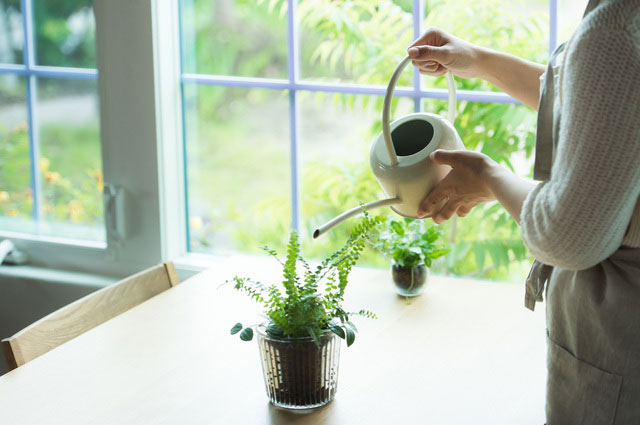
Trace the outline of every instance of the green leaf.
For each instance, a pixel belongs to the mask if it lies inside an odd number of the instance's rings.
[[[399,235],[403,236],[404,234],[405,236],[405,231],[401,223],[397,221],[391,221],[390,226],[393,231]]]
[[[240,339],[244,341],[251,341],[253,338],[253,329],[249,327],[246,327],[240,334]]]
[[[308,327],[307,329],[308,333],[312,338],[314,342],[314,344],[318,347],[320,347],[320,341],[316,333],[313,329],[313,328]]]
[[[333,324],[331,325],[330,326],[330,330],[338,336],[343,339],[345,339],[345,333],[342,327]]]
[[[492,260],[493,265],[495,268],[499,268],[501,263],[502,254],[500,252],[502,248],[499,243],[496,243],[496,241],[490,240],[491,241],[487,241],[488,246],[488,250]]]
[[[230,333],[232,335],[236,334],[236,333],[240,332],[240,331],[243,327],[243,325],[242,324],[238,322],[231,328]]]
[[[481,242],[477,241],[473,241],[473,248],[475,261],[477,269],[477,270],[482,271],[484,267],[485,259],[485,249]]]
[[[347,327],[346,329],[345,327],[346,333],[346,338],[347,346],[351,346],[355,340],[355,332],[351,329]]]

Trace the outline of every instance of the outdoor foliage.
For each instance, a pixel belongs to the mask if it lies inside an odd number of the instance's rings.
[[[410,2],[351,0],[301,0],[298,4],[298,18],[301,41],[301,73],[303,78],[325,81],[340,81],[386,85],[393,69],[406,53],[406,48],[413,38]],[[313,258],[321,258],[336,248],[349,232],[351,224],[346,222],[314,242],[308,237],[316,226],[355,205],[383,197],[368,165],[368,150],[371,140],[381,129],[382,97],[299,92],[299,100],[308,96],[315,100],[318,110],[329,107],[347,116],[362,110],[372,117],[351,153],[338,160],[331,158],[307,161],[302,164],[301,174],[304,189],[301,194],[301,235],[305,254]],[[530,259],[522,242],[518,226],[500,205],[488,204],[475,209],[464,219],[453,219],[442,226],[444,237],[451,249],[444,261],[434,265],[434,271],[504,280],[520,279]],[[522,13],[527,5],[494,0],[471,2],[460,0],[441,0],[426,2],[426,17],[422,27],[437,26],[473,42],[539,62],[546,61],[547,21],[543,16]],[[467,148],[483,152],[524,177],[530,175],[535,136],[536,113],[522,105],[459,101],[455,126]],[[275,247],[283,247],[282,230],[289,226],[290,218],[285,197],[274,197],[255,202],[248,210],[236,210],[233,220],[239,224],[233,228],[232,237],[237,249],[247,250],[259,240]],[[197,96],[197,113],[201,118],[198,129],[199,140],[216,139],[212,132],[241,125],[249,120],[229,114],[235,94],[230,89],[218,88],[215,97]],[[284,23],[287,2],[283,0],[234,2],[238,13]],[[225,228],[205,213],[197,218],[202,225],[192,235],[194,248],[201,251],[216,250]],[[459,90],[497,90],[482,80],[456,79]],[[424,111],[444,114],[446,102],[424,99]],[[445,79],[423,78],[423,86],[445,88]],[[202,53],[199,62],[209,62],[209,70],[217,67],[217,55]],[[209,27],[203,25],[195,28],[197,39],[212,38]],[[201,13],[217,15],[208,2],[194,2]],[[387,263],[378,255],[370,253],[362,261],[380,265]],[[227,64],[223,74],[240,76],[239,69]],[[398,84],[410,84],[411,72],[406,70]],[[195,162],[208,163],[201,149],[198,156],[190,157]],[[251,71],[257,76],[265,75],[267,69]],[[398,98],[393,102],[393,113],[397,115]],[[283,158],[282,166],[287,167],[287,158]],[[264,173],[265,186],[270,175]],[[242,39],[247,35],[240,32],[237,36]]]
[[[67,222],[88,225],[100,224],[102,220],[102,197],[103,179],[98,163],[95,168],[83,168],[82,164],[69,164],[64,156],[51,159],[43,154],[39,162],[41,177],[42,209],[44,221]],[[22,126],[12,130],[7,130],[0,127],[0,216],[15,218],[30,219],[32,212],[33,197],[30,180],[29,147],[27,129]],[[49,126],[42,131],[54,138],[59,137],[64,140],[60,145],[74,147],[95,136],[92,128],[76,128],[72,131],[65,127]],[[82,150],[76,148],[77,155],[82,155]]]
[[[291,222],[288,173],[289,159],[278,143],[286,140],[288,92],[185,85],[185,108],[191,249],[210,253],[225,245],[246,252],[266,243],[279,250],[286,246]],[[412,0],[298,0],[300,73],[303,80],[385,85],[413,38]],[[349,146],[348,154],[337,157],[316,157],[301,163],[299,173],[302,183],[300,236],[302,252],[309,258],[322,259],[341,247],[355,223],[347,222],[312,243],[309,236],[316,226],[353,206],[383,197],[367,163],[370,140],[381,130],[382,97],[324,93],[297,92],[298,104],[315,106],[308,119],[334,112],[362,130],[351,140],[333,140]],[[183,63],[185,72],[252,77],[287,78],[286,0],[183,0]],[[462,38],[538,62],[546,61],[547,18],[526,13],[529,3],[492,0],[426,0],[423,27],[438,26]],[[489,204],[476,208],[464,219],[454,219],[441,226],[451,252],[433,265],[434,271],[496,279],[519,279],[530,261],[515,222],[499,205]],[[102,215],[100,163],[82,161],[98,135],[80,127],[62,126],[46,129],[54,137],[50,146],[65,146],[61,149],[43,150],[41,160],[44,216],[82,225],[96,223]],[[536,113],[521,105],[460,101],[455,125],[467,149],[481,151],[521,175],[528,175],[535,141]],[[91,20],[84,19],[92,10],[89,0],[34,1],[34,26],[38,62],[45,65],[95,67],[95,50]],[[25,124],[0,129],[0,217],[30,218],[32,204],[28,166],[28,141]],[[0,77],[0,102],[6,106],[24,98],[24,79],[8,85]],[[458,90],[496,90],[481,80],[456,79]],[[444,114],[446,102],[426,99],[422,103],[424,111]],[[385,258],[374,252],[364,252],[362,262],[383,266]],[[408,100],[395,98],[392,107],[396,118],[406,113]],[[39,80],[38,91],[46,97],[57,95],[44,78]],[[423,78],[423,86],[445,88],[444,79]],[[4,1],[5,13],[19,11],[19,0]],[[411,85],[411,70],[405,71],[398,85]],[[247,179],[263,184],[258,191],[246,186]],[[21,51],[13,50],[14,60],[21,63]],[[264,134],[277,127],[267,139]],[[243,172],[248,179],[237,178]]]
[[[297,233],[293,231],[288,241],[286,260],[281,260],[275,251],[266,247],[262,248],[279,261],[283,268],[283,281],[281,286],[274,284],[268,285],[246,278],[234,277],[235,289],[245,292],[249,297],[262,304],[269,321],[266,332],[271,336],[277,338],[292,338],[311,337],[319,346],[319,336],[324,332],[329,330],[347,341],[348,347],[354,342],[357,329],[350,320],[350,316],[358,315],[373,318],[374,314],[366,310],[355,312],[346,312],[342,306],[349,274],[359,258],[371,233],[385,220],[381,217],[371,217],[365,212],[364,218],[353,228],[349,237],[344,245],[321,262],[315,269],[302,257]],[[231,335],[240,332],[240,339],[247,341],[253,338],[253,327],[244,327],[240,322],[231,328]],[[298,269],[299,264],[304,269],[301,274]]]
[[[90,114],[80,112],[70,117],[47,119],[48,112],[74,108],[64,103],[81,97],[94,94],[95,84],[50,78],[36,78],[31,86],[35,98],[34,113],[39,115],[32,130],[39,140],[39,156],[34,165],[40,177],[40,212],[42,220],[38,233],[92,239],[104,239],[103,221],[101,156],[98,127],[93,116],[89,122],[80,118]],[[25,77],[5,74],[0,77],[0,219],[4,228],[17,231],[36,232],[33,216],[33,198],[28,130],[26,121],[20,122],[27,114]],[[95,68],[95,25],[93,15],[93,2],[89,0],[32,0],[35,60],[38,65],[70,67]],[[0,39],[20,41],[0,44],[5,49],[0,54],[3,62],[23,64],[21,0],[5,0],[0,5]]]

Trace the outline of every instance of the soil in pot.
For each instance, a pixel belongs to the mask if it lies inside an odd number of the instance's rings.
[[[270,400],[275,406],[293,409],[308,409],[322,406],[333,400],[337,387],[340,343],[340,339],[330,331],[320,336],[320,347],[316,346],[311,338],[289,339],[278,339],[268,336],[259,325],[258,330],[258,341],[262,363],[267,394]]]
[[[423,263],[412,268],[399,266],[398,264],[392,264],[392,275],[396,291],[400,295],[410,297],[420,295],[423,291],[427,281],[428,269]]]

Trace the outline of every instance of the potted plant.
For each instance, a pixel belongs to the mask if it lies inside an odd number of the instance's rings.
[[[268,285],[246,278],[237,277],[233,279],[235,289],[242,291],[261,304],[268,320],[262,324],[245,327],[239,323],[232,327],[231,334],[238,334],[243,341],[251,341],[256,331],[267,394],[274,406],[295,409],[309,409],[327,404],[334,398],[337,387],[340,339],[345,339],[349,347],[355,340],[356,327],[350,320],[351,316],[376,317],[371,311],[346,312],[342,306],[349,274],[359,258],[371,231],[383,221],[382,217],[371,217],[365,212],[365,218],[354,228],[344,246],[315,267],[311,267],[301,256],[297,232],[292,232],[288,243],[286,259],[281,260],[276,252],[265,247],[263,249],[278,260],[283,268],[283,281],[281,285],[275,283]]]
[[[447,254],[451,250],[436,246],[436,242],[442,236],[442,231],[436,224],[426,226],[424,220],[417,220],[404,218],[399,220],[389,219],[389,226],[382,232],[377,235],[374,245],[380,251],[392,257],[392,276],[396,291],[400,295],[407,297],[417,296],[422,293],[428,277],[428,269],[432,264],[433,260]]]

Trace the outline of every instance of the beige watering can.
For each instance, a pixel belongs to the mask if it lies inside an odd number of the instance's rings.
[[[370,152],[370,165],[387,198],[382,200],[373,201],[346,211],[312,232],[315,239],[343,221],[362,212],[363,206],[368,211],[387,206],[400,215],[409,218],[418,218],[417,213],[420,203],[435,185],[439,181],[447,175],[452,167],[434,164],[428,156],[437,149],[458,150],[465,149],[463,144],[453,125],[456,109],[456,95],[455,82],[451,72],[446,74],[448,86],[448,120],[431,113],[416,113],[405,116],[389,124],[390,106],[395,85],[402,71],[411,59],[407,56],[400,63],[393,74],[387,88],[384,103],[382,120],[383,130],[376,138]]]

